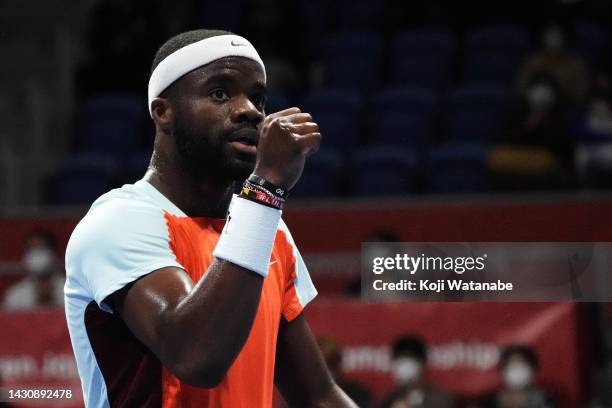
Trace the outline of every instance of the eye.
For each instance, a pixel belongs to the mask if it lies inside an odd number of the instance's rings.
[[[221,102],[226,101],[230,98],[229,97],[227,93],[224,89],[214,89],[209,95],[215,100]]]

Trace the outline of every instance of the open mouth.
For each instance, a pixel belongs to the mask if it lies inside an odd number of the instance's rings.
[[[238,131],[234,133],[230,139],[230,144],[235,148],[243,152],[250,153],[256,153],[259,137],[258,131],[254,129],[244,129]]]
[[[256,129],[250,128],[244,128],[232,133],[229,139],[231,143],[232,142],[239,142],[246,145],[253,146],[257,146],[259,139],[259,133]]]
[[[245,145],[252,146],[257,146],[257,140],[254,139],[249,137],[240,137],[233,140],[231,141],[233,142],[237,142]]]

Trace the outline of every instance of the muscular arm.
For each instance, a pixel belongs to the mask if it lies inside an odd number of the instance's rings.
[[[275,376],[275,382],[290,407],[343,408],[357,408],[356,404],[350,400],[342,390],[336,385],[327,368],[314,338],[305,319],[300,315],[291,322],[282,321],[279,331],[277,349]]]
[[[257,311],[264,278],[257,274],[226,261],[216,259],[210,267],[204,278],[195,285],[183,269],[169,267],[155,271],[109,297],[107,301],[122,318],[130,329],[162,362],[182,380],[193,385],[205,387],[214,387],[221,381],[246,341]]]
[[[171,370],[182,380],[195,386],[212,387],[218,385],[244,345],[252,326],[258,307],[264,278],[258,274],[226,261],[215,259],[203,278],[195,285],[183,270],[175,267],[164,268],[151,273],[105,299],[123,319],[131,331]],[[303,168],[306,156],[317,149],[321,138],[317,123],[311,123],[312,117],[296,108],[291,108],[267,116],[261,126],[254,173],[285,188],[291,188],[298,180]],[[172,114],[165,115],[162,102],[158,99],[153,102],[157,126],[170,126]],[[237,103],[245,103],[238,107],[242,112],[255,107],[243,94],[230,99]]]

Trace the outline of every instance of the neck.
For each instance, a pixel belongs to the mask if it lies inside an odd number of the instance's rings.
[[[165,157],[155,149],[152,160],[144,179],[150,183],[167,198],[190,217],[206,217],[225,218],[232,197],[234,186],[234,181],[228,180],[223,181],[211,179],[205,180],[196,179],[183,168],[168,157]]]

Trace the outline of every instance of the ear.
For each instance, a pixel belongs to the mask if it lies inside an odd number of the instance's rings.
[[[151,103],[152,118],[156,126],[163,130],[168,129],[172,125],[173,121],[173,109],[167,98],[156,97]]]

